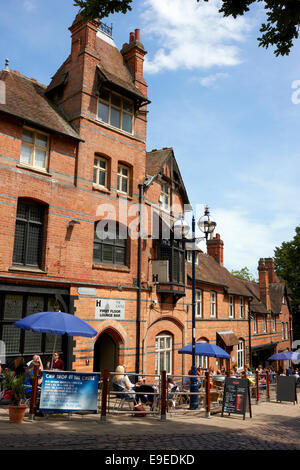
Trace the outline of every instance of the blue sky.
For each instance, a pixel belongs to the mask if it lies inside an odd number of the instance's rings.
[[[217,223],[217,230],[224,242],[224,262],[228,269],[240,269],[246,265],[255,276],[259,257],[273,257],[274,247],[293,238],[295,229],[300,222],[299,153],[299,131],[300,105],[297,91],[300,85],[300,41],[296,42],[290,56],[276,58],[271,49],[258,48],[259,27],[264,18],[262,6],[254,6],[248,15],[237,20],[223,18],[217,11],[217,0],[198,3],[194,0],[133,0],[133,11],[126,15],[118,14],[104,20],[108,24],[112,23],[115,43],[120,49],[135,28],[141,28],[141,40],[148,52],[145,64],[145,74],[150,98],[147,149],[173,147],[191,201],[199,218],[203,212],[204,205],[208,204]],[[68,55],[70,48],[70,26],[77,12],[72,0],[51,0],[51,10],[49,0],[9,0],[0,13],[0,68],[4,67],[6,56],[10,61],[10,68],[46,84]]]

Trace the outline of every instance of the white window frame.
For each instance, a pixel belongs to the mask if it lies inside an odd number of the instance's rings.
[[[234,297],[233,295],[229,295],[229,318],[234,318],[235,314],[234,307]]]
[[[163,369],[166,370],[167,374],[171,374],[173,365],[172,364],[172,360],[173,340],[172,335],[166,334],[160,334],[156,336],[155,343],[155,374],[160,374]],[[160,359],[162,352],[164,356],[163,359],[163,368],[161,369],[160,365],[161,363]],[[164,347],[161,347],[161,339],[163,339]],[[170,345],[169,348],[166,344],[168,339],[169,341]],[[166,367],[169,362],[169,368]]]
[[[94,158],[94,162],[93,169],[96,170],[96,181],[94,181],[94,172],[93,175],[93,183],[97,186],[107,188],[108,183],[108,163],[107,159],[98,155],[95,155]],[[100,184],[99,181],[99,172],[104,173],[105,177],[105,181],[104,185]],[[102,168],[100,165],[100,161],[101,161],[105,163],[105,168]],[[95,161],[97,161],[97,165],[96,166]]]
[[[206,356],[201,356],[197,355],[196,358],[196,368],[200,367],[199,366],[203,369],[208,369],[208,357]]]
[[[216,318],[217,308],[217,294],[215,291],[211,291],[210,294],[210,317],[212,318]]]
[[[255,317],[253,319],[253,334],[257,334],[257,317],[255,314]]]
[[[108,101],[103,98],[99,97],[98,104],[97,117],[100,122],[103,122],[115,128],[127,133],[132,135],[134,131],[134,105],[133,101],[118,94],[119,93],[112,92],[107,89],[103,90],[108,93],[109,97]],[[120,127],[111,124],[111,109],[117,109],[120,113]],[[102,103],[108,107],[108,122],[104,121],[99,115],[100,114],[99,109],[99,103]],[[123,121],[123,113],[131,117],[131,133],[126,130],[122,129]],[[118,106],[112,103],[112,97],[113,95],[117,96],[121,100],[121,104],[122,105]],[[124,109],[124,100],[132,104],[132,113]]]
[[[47,171],[48,166],[49,154],[49,134],[26,126],[24,126],[22,131],[27,131],[33,133],[33,142],[28,142],[25,140],[23,140],[23,133],[22,136],[21,148],[20,157],[20,164],[32,168],[42,171]],[[40,150],[45,152],[45,162],[44,166],[39,166],[35,164],[36,160],[36,150]],[[22,146],[26,147],[30,147],[31,149],[30,163],[25,162],[21,160],[22,156]],[[36,143],[38,134],[39,135],[45,136],[47,140],[47,143],[45,147],[41,146]]]
[[[272,319],[272,326],[273,332],[276,332],[276,319],[275,315]]]
[[[130,184],[131,172],[129,167],[124,164],[120,163],[118,163],[117,183],[117,191],[120,193],[128,195],[130,191]],[[126,180],[127,190],[127,192],[126,192],[122,190],[122,186],[123,180]],[[126,169],[128,173],[128,175],[123,175],[122,170],[125,169]]]
[[[289,337],[288,332],[288,322],[286,322],[285,325],[285,338],[287,341]]]
[[[196,300],[195,298],[196,303],[195,314],[196,318],[202,318],[202,310],[203,306],[202,297],[202,290],[198,289],[196,291]]]
[[[263,333],[267,333],[267,319],[266,315],[263,315]]]
[[[240,318],[245,318],[245,304],[244,297],[240,296]]]
[[[240,340],[238,345],[237,346],[237,365],[238,369],[244,369],[245,364],[244,349],[244,341],[242,340]]]
[[[161,189],[159,203],[160,201],[160,207],[165,210],[168,211],[170,210],[171,200],[171,188],[169,184],[165,182],[161,182]]]

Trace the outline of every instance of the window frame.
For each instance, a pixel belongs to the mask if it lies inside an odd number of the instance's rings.
[[[119,267],[124,267],[128,266],[128,238],[119,238],[120,228],[119,224],[116,224],[116,238],[105,238],[101,239],[97,236],[96,240],[97,224],[101,221],[96,221],[94,225],[93,255],[93,264],[102,264],[110,266]],[[105,247],[112,247],[112,260],[107,261],[104,257],[104,251]],[[123,259],[124,262],[120,263],[116,261],[117,259],[117,250],[120,249],[124,250]],[[95,256],[95,245],[100,246],[100,258]]]
[[[171,185],[164,181],[161,181],[160,185],[161,187],[160,194],[160,198],[159,200],[160,204],[160,208],[166,211],[170,211],[171,203]],[[165,204],[166,198],[167,200],[167,204]],[[164,190],[167,188],[167,191]]]
[[[107,158],[96,154],[95,156],[94,154],[93,174],[93,184],[99,187],[108,189],[108,185],[109,167],[109,162]],[[104,185],[100,184],[99,179],[99,174],[100,172],[104,173],[105,177],[105,181]],[[105,162],[105,169],[101,167],[99,163],[99,165],[95,165],[95,161],[96,159],[98,163],[102,162],[100,161]],[[96,181],[94,181],[94,173],[96,170]]]
[[[16,212],[13,250],[12,265],[30,268],[36,268],[41,269],[43,262],[43,250],[45,234],[45,225],[46,209],[44,205],[27,201],[19,198]],[[30,227],[34,227],[38,226],[40,230],[39,233],[39,237],[36,247],[30,246]],[[18,247],[16,239],[17,230],[17,226],[22,224],[24,227],[24,234],[22,238],[22,251],[21,255]],[[39,221],[30,219],[30,209],[37,206],[40,210],[41,220]],[[28,262],[28,257],[30,253],[30,249],[36,249],[36,257],[38,260],[37,264]],[[26,219],[18,215],[18,210],[22,204],[26,207],[27,217]],[[25,260],[22,262],[15,260],[21,256]]]
[[[118,162],[117,181],[117,192],[128,196],[130,194],[131,174],[131,168],[125,164],[121,162]],[[125,192],[121,189],[119,189],[123,187],[122,186],[123,179],[125,179],[127,183],[127,192]],[[126,169],[128,172],[128,176],[123,175],[122,173],[122,169]],[[119,169],[121,169],[120,173],[119,170]]]
[[[233,295],[229,295],[229,301],[228,299],[229,305],[229,310],[228,314],[229,318],[233,319],[234,317],[235,319],[235,312],[234,297]]]
[[[237,365],[238,369],[244,369],[245,365],[245,344],[244,340],[239,340],[239,342],[237,346]]]
[[[107,92],[109,96],[109,100],[106,100],[102,97],[101,99],[100,93],[97,103],[97,119],[101,122],[107,124],[112,127],[126,133],[130,135],[134,135],[134,118],[135,116],[134,101],[128,98],[106,88],[104,88],[103,91]],[[120,127],[116,126],[111,123],[111,111],[112,109],[116,110],[120,112]],[[131,130],[130,132],[122,128],[123,124],[123,114],[126,114],[127,116],[131,116]],[[100,117],[100,103],[101,103],[108,107],[108,117],[106,121]],[[132,113],[124,109],[124,101],[131,103],[132,107]],[[112,102],[112,95],[116,96],[120,99],[121,105],[119,106],[113,103]]]
[[[161,370],[164,370],[166,370],[167,374],[171,374],[173,369],[173,336],[167,332],[158,334],[155,338],[155,374],[160,374]],[[164,364],[162,369],[161,369],[160,364],[160,354],[163,353],[163,362]],[[161,339],[164,339],[164,346],[162,349],[160,342]],[[168,348],[166,345],[166,341],[168,338],[170,341],[170,345]],[[169,369],[165,366],[169,363]],[[166,358],[169,357],[169,360]]]
[[[20,162],[21,165],[41,171],[47,172],[49,160],[50,144],[50,135],[44,132],[27,126],[23,126],[22,133],[21,141]],[[38,166],[35,163],[35,153],[36,149],[42,151],[46,153],[45,159],[45,163],[44,167]],[[21,160],[22,156],[22,146],[31,147],[30,163],[27,163]],[[37,136],[39,134],[47,137],[47,143],[46,148],[36,144]],[[23,130],[33,133],[33,143],[28,142],[23,139]]]
[[[245,300],[243,296],[240,296],[240,318],[244,319],[245,317]]]
[[[195,304],[196,302],[195,309],[195,317],[198,318],[202,318],[203,314],[203,299],[202,301],[203,291],[200,289],[196,289],[195,296]]]
[[[257,334],[258,332],[258,327],[257,316],[255,315],[253,319],[253,334]]]
[[[263,333],[267,333],[267,316],[265,315],[263,315]]]
[[[217,294],[215,291],[211,291],[210,294],[210,317],[212,318],[216,318],[217,316]]]

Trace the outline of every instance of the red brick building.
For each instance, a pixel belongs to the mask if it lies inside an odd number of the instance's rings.
[[[52,353],[53,337],[12,328],[15,321],[34,312],[58,309],[77,315],[89,322],[99,332],[94,339],[62,337],[57,347],[63,355],[67,369],[90,370],[114,369],[118,363],[127,363],[129,369],[152,373],[165,369],[173,373],[186,373],[190,365],[190,357],[178,355],[176,350],[191,341],[191,272],[184,245],[173,236],[172,223],[189,205],[188,196],[172,148],[146,152],[147,104],[147,86],[143,74],[143,58],[146,53],[138,30],[130,34],[129,42],[119,52],[109,32],[97,20],[83,23],[78,15],[70,28],[71,44],[69,55],[47,87],[6,67],[0,73],[1,91],[4,97],[0,102],[0,339],[5,343],[8,362],[19,354],[29,357],[38,352],[45,359]],[[223,243],[218,235],[207,242],[208,254],[198,253],[196,307],[196,340],[217,343],[231,352],[232,361],[242,367],[249,363],[251,351],[254,365],[275,351],[290,348],[291,332],[287,293],[284,284],[277,279],[270,259],[259,260],[259,284],[244,282],[233,277],[223,266]]]

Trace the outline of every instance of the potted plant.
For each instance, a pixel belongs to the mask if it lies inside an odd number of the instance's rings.
[[[22,423],[25,413],[27,405],[21,402],[25,399],[25,391],[23,381],[23,376],[11,376],[7,381],[13,393],[12,400],[12,405],[8,405],[10,422],[15,423]]]

